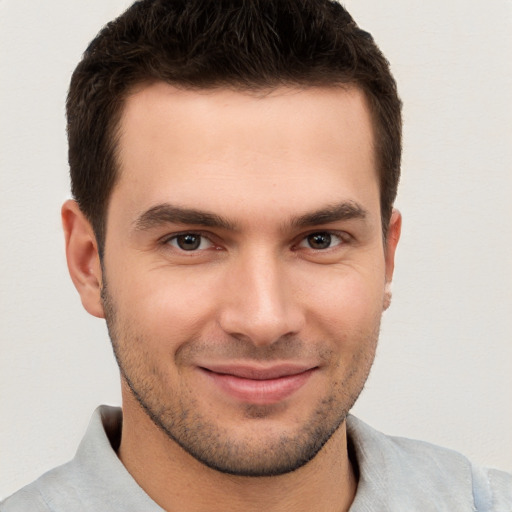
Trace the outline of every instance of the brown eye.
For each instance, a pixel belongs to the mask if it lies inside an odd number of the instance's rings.
[[[201,237],[199,235],[189,234],[181,235],[176,238],[178,246],[182,249],[187,251],[192,250],[196,250],[200,245],[201,241]]]
[[[326,249],[330,247],[332,239],[331,235],[328,233],[315,233],[307,236],[307,241],[310,247],[317,250]]]
[[[168,243],[173,246],[183,251],[194,251],[208,248],[212,245],[210,241],[206,238],[199,234],[193,233],[185,233],[183,234],[177,235],[171,238]]]
[[[323,250],[332,248],[339,245],[343,243],[341,236],[334,233],[326,232],[315,232],[305,237],[299,245],[306,248],[317,250]]]

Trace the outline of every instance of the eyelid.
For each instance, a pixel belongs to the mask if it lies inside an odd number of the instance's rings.
[[[327,229],[315,229],[303,234],[298,237],[296,245],[295,243],[293,247],[299,248],[303,248],[308,249],[312,251],[319,252],[326,252],[332,249],[334,249],[340,246],[345,245],[351,242],[353,238],[348,232],[339,230]],[[311,247],[305,247],[301,245],[306,242],[307,238],[315,234],[328,234],[335,237],[339,238],[340,242],[333,246],[326,249],[315,249]]]
[[[299,245],[304,242],[309,236],[319,233],[325,233],[339,238],[341,242],[327,249],[320,249],[306,248],[312,251],[325,252],[336,247],[350,243],[354,237],[347,232],[342,230],[328,229],[313,229],[305,233],[301,233],[293,244],[293,249],[303,248]],[[221,244],[215,239],[217,238],[213,233],[201,230],[185,229],[176,232],[167,234],[158,239],[158,244],[164,246],[169,245],[169,241],[175,239],[179,236],[190,234],[200,236],[208,240],[214,248],[219,249]],[[202,251],[212,248],[202,249]]]
[[[170,241],[175,239],[180,236],[189,235],[194,235],[202,237],[210,242],[211,246],[205,249],[199,249],[195,251],[187,251],[191,253],[203,251],[209,249],[213,247],[218,248],[219,244],[214,240],[214,236],[210,233],[199,230],[189,229],[187,230],[183,230],[165,235],[158,240],[158,243],[163,246],[168,245]],[[173,248],[181,252],[188,252],[181,249],[173,246]]]

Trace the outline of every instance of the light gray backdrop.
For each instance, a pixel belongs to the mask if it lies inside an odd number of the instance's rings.
[[[429,0],[350,0],[345,3],[361,26],[372,33],[391,62],[405,106],[405,148],[402,185],[397,204],[404,216],[403,238],[399,247],[392,308],[385,315],[379,351],[371,378],[354,412],[384,432],[428,440],[462,451],[480,463],[512,471],[512,89],[512,2],[508,0]],[[67,274],[59,215],[60,205],[68,195],[64,103],[69,77],[83,50],[101,26],[123,10],[128,0],[1,0],[0,11],[0,498],[9,494],[44,471],[72,457],[94,407],[100,403],[119,403],[118,375],[103,322],[86,315]]]

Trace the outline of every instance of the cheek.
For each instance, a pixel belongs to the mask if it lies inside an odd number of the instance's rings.
[[[383,273],[358,271],[353,268],[345,268],[340,271],[334,271],[317,274],[304,295],[304,299],[309,316],[308,320],[313,323],[318,322],[334,333],[349,338],[353,335],[369,330],[374,331],[375,323],[380,321],[384,283]]]
[[[151,342],[161,344],[163,339],[169,345],[177,344],[181,340],[189,339],[199,335],[205,321],[211,316],[213,309],[213,298],[216,288],[210,279],[200,279],[191,272],[187,273],[169,269],[157,269],[138,274],[134,273],[123,278],[116,288],[121,292],[114,295],[119,317],[124,317],[132,326],[136,330],[145,334],[144,338]]]

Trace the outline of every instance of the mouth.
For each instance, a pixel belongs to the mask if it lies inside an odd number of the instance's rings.
[[[267,367],[244,365],[210,365],[206,367],[198,367],[204,376],[222,393],[230,396],[236,400],[241,402],[261,405],[277,403],[291,396],[306,384],[318,367],[284,364]]]

